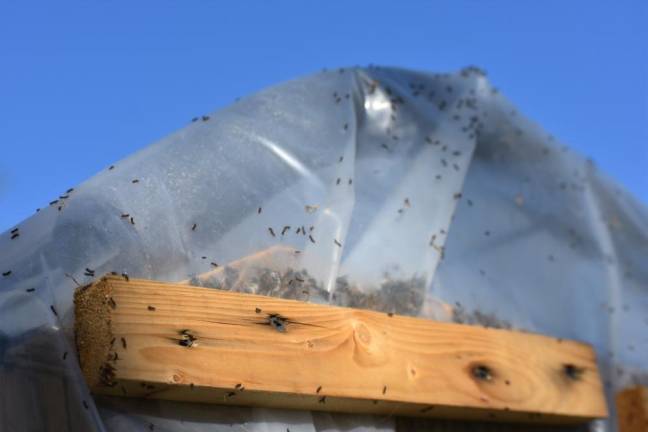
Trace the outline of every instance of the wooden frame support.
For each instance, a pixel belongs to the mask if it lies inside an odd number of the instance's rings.
[[[621,391],[617,395],[616,402],[619,432],[644,432],[648,431],[648,387],[638,386]]]
[[[77,347],[82,370],[93,393],[101,394],[226,404],[397,415],[508,421],[574,423],[608,416],[594,352],[587,344],[534,334],[453,324],[363,310],[337,307],[168,283],[107,276],[75,293]]]

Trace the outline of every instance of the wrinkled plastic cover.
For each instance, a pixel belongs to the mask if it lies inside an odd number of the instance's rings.
[[[394,431],[395,419],[387,417],[244,408],[90,396],[79,370],[73,344],[73,293],[76,287],[112,270],[135,277],[171,281],[481,325],[528,330],[588,342],[596,348],[610,401],[615,390],[634,382],[648,382],[648,211],[587,162],[515,111],[476,67],[444,75],[383,68],[332,70],[279,85],[246,98],[217,113],[197,117],[188,126],[94,176],[0,236],[0,429],[34,431],[141,431],[153,425],[157,431],[369,431]],[[613,425],[601,423],[598,430],[613,430]]]

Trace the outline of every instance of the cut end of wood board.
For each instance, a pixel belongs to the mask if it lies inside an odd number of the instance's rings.
[[[108,373],[112,367],[109,357],[114,347],[115,339],[112,334],[110,309],[111,305],[116,304],[112,298],[112,286],[105,277],[92,284],[79,288],[74,296],[75,312],[75,339],[81,367],[90,388],[108,384],[110,381]]]
[[[608,416],[594,352],[587,344],[527,333],[452,324],[357,309],[343,308],[167,283],[107,276],[90,286],[79,289],[75,295],[77,344],[83,372],[93,393],[199,402],[317,410],[506,421],[574,423]]]
[[[648,431],[648,387],[638,386],[637,387],[629,388],[618,393],[616,399],[618,423],[620,432],[644,432]]]

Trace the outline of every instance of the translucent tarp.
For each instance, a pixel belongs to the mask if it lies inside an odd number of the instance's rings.
[[[570,151],[517,112],[475,67],[443,75],[382,68],[333,70],[285,83],[240,100],[218,113],[196,117],[187,127],[107,169],[57,198],[49,206],[0,236],[0,430],[53,431],[140,431],[264,431],[395,430],[395,419],[388,417],[245,408],[90,396],[79,370],[74,349],[72,296],[75,288],[111,271],[141,277],[363,308],[465,323],[521,329],[587,341],[596,347],[609,398],[616,389],[637,381],[648,385],[648,210],[596,170],[592,163]],[[614,430],[612,422],[596,424],[599,430]]]

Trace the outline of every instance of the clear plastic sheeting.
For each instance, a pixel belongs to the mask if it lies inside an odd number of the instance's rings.
[[[593,164],[563,146],[518,113],[475,67],[452,74],[431,74],[385,68],[332,70],[285,83],[240,100],[218,113],[196,117],[187,127],[119,162],[53,200],[51,204],[0,237],[0,429],[35,431],[286,431],[393,431],[397,421],[391,417],[275,410],[90,396],[80,373],[74,348],[72,296],[75,288],[111,271],[135,277],[163,280],[480,325],[521,329],[586,341],[596,347],[609,398],[620,386],[648,382],[648,210],[596,170]],[[614,430],[613,422],[597,424],[596,430]]]

